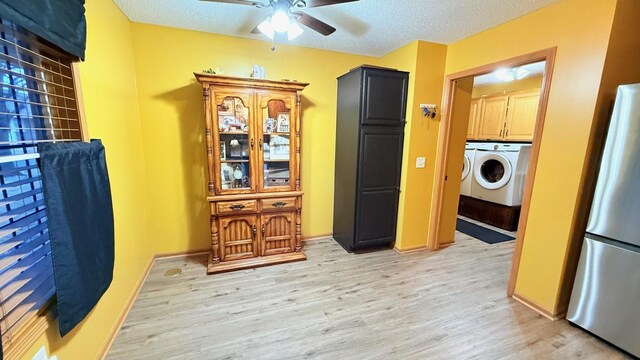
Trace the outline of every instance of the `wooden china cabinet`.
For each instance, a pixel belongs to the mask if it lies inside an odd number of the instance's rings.
[[[302,194],[300,182],[300,109],[301,91],[309,84],[292,81],[277,81],[195,73],[197,80],[202,84],[205,116],[206,144],[208,163],[208,200],[210,207],[211,252],[208,264],[208,274],[307,259],[301,249],[301,220]]]

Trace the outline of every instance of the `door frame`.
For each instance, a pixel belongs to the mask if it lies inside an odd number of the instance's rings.
[[[443,98],[443,111],[438,144],[438,149],[436,161],[436,176],[434,196],[432,203],[433,210],[430,217],[431,228],[427,241],[427,248],[434,251],[439,249],[440,224],[444,202],[445,177],[452,131],[452,118],[455,93],[457,81],[467,78],[488,74],[500,68],[519,66],[540,61],[546,61],[532,144],[529,165],[525,181],[522,204],[507,292],[508,296],[512,296],[515,288],[531,201],[542,136],[555,60],[557,47],[553,47],[534,52],[447,75],[446,74]]]

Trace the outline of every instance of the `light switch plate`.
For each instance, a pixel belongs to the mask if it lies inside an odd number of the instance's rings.
[[[416,160],[416,168],[425,168],[426,164],[426,158],[424,157],[417,157]]]

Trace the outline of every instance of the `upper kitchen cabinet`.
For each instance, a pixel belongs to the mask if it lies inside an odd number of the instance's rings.
[[[540,95],[540,91],[534,91],[510,96],[505,127],[504,139],[511,141],[530,141],[533,139]]]
[[[483,98],[481,107],[477,139],[484,140],[494,140],[503,139],[505,119],[509,97],[504,95]]]
[[[471,104],[469,119],[468,125],[467,138],[471,140],[477,139],[477,135],[479,124],[481,106],[482,104],[481,99],[472,99]]]
[[[523,91],[497,95],[492,95],[472,100],[467,138],[470,140],[509,141],[529,142],[533,140],[540,95],[540,89],[535,90]]]

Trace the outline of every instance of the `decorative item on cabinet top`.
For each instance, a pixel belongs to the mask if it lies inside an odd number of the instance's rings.
[[[208,193],[207,200],[210,204],[211,251],[208,264],[208,273],[216,273],[307,259],[301,247],[301,229],[302,193],[300,175],[300,152],[301,92],[309,84],[293,81],[277,81],[253,78],[245,78],[195,73],[196,77],[203,87],[203,94],[208,172]]]

